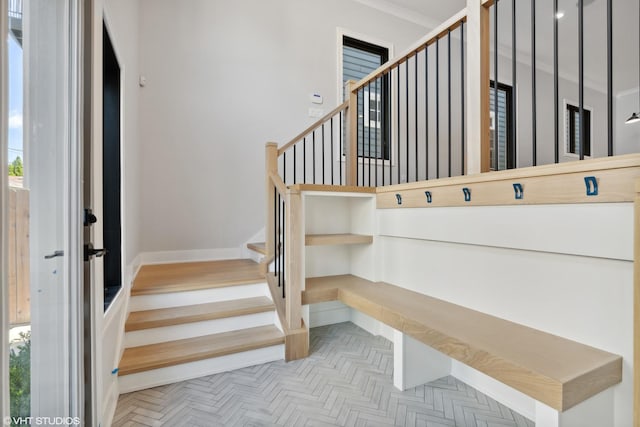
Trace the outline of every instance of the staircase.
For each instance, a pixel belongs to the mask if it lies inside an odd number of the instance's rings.
[[[125,350],[118,369],[120,393],[124,393],[277,360],[284,359],[284,337],[267,283],[258,263],[247,259],[155,265],[143,266],[135,279],[131,293],[130,312],[125,325]]]

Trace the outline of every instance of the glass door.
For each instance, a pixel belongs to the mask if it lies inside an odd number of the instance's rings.
[[[9,0],[8,85],[7,101],[8,127],[8,229],[8,268],[9,356],[10,413],[12,425],[26,425],[25,417],[35,417],[29,424],[51,425],[62,422],[76,424],[80,422],[79,400],[82,393],[80,389],[79,320],[82,299],[78,272],[82,262],[79,240],[79,199],[78,195],[80,162],[77,155],[79,143],[77,130],[78,114],[78,12],[76,2],[69,0]]]

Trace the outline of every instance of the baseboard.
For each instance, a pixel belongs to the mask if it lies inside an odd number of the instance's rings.
[[[328,302],[318,303],[309,305],[309,322],[310,328],[346,322],[350,321],[351,317],[351,309],[345,305],[338,301],[330,301]]]
[[[524,416],[531,420],[535,420],[535,400],[519,391],[512,388],[454,359],[452,363],[451,375],[461,381]]]
[[[184,250],[180,251],[170,251],[144,252],[139,255],[141,264],[143,265],[187,262],[210,261],[229,259],[237,259],[241,258],[242,252],[240,248],[218,248],[216,249]]]

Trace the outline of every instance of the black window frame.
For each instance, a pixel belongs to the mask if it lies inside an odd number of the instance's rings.
[[[580,152],[578,148],[579,142],[579,134],[576,130],[576,116],[579,116],[580,112],[579,107],[568,102],[565,102],[565,113],[567,118],[565,121],[565,125],[568,129],[565,129],[565,137],[569,139],[565,143],[565,150],[567,154],[579,156]],[[585,150],[584,157],[591,157],[591,110],[583,107],[585,126]]]
[[[515,148],[515,143],[513,140],[513,131],[514,121],[512,104],[513,100],[513,87],[504,83],[498,82],[498,91],[505,92],[506,124],[506,150],[507,169],[513,169],[516,167]],[[494,89],[495,85],[493,78],[490,82],[490,89]],[[496,121],[495,126],[498,127],[498,118],[496,114],[495,121]],[[490,92],[490,96],[493,101],[494,98],[494,94]],[[493,155],[490,160],[491,162],[493,159]]]
[[[381,95],[380,99],[381,107],[381,129],[380,133],[382,138],[382,157],[372,157],[364,155],[364,149],[362,154],[358,154],[358,158],[369,159],[373,159],[377,158],[384,161],[390,161],[391,133],[391,124],[390,126],[391,113],[390,74],[388,73],[381,77],[380,82],[382,86],[380,90]],[[348,47],[376,55],[380,56],[381,60],[381,65],[389,61],[389,49],[366,41],[360,40],[343,34],[342,39],[342,47]],[[341,71],[344,76],[344,63]],[[363,108],[366,105],[363,99]]]

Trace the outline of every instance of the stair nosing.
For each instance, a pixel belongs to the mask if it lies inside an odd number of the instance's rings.
[[[137,347],[133,347],[125,350],[120,363],[118,375],[123,376],[194,362],[201,360],[214,358],[227,355],[240,353],[282,344],[285,342],[285,337],[278,328],[273,325],[265,326],[243,329],[244,330],[226,332],[204,336],[162,343],[144,345]],[[250,342],[240,342],[232,345],[206,350],[201,350],[191,353],[187,352],[180,356],[172,355],[170,351],[164,351],[166,357],[159,361],[142,362],[128,366],[126,364],[122,367],[122,361],[126,359],[127,351],[134,349],[138,351],[145,348],[149,349],[150,353],[155,355],[163,353],[161,349],[169,344],[178,343],[182,341],[185,346],[196,340],[201,341],[215,337],[219,338],[224,335],[231,336],[238,333],[258,332],[258,330],[265,333],[268,332],[273,335],[260,339],[251,339]]]
[[[194,323],[203,321],[214,320],[267,312],[275,310],[275,304],[267,297],[252,297],[207,303],[155,309],[138,311],[130,313],[125,324],[125,333],[164,327]],[[178,311],[183,310],[187,310],[191,307],[215,305],[221,306],[242,300],[253,300],[264,300],[255,304],[256,305],[239,309],[228,309],[222,308],[218,311],[213,311],[208,314],[191,314],[170,318],[134,322],[130,322],[131,313],[143,313],[169,311],[173,310]]]

